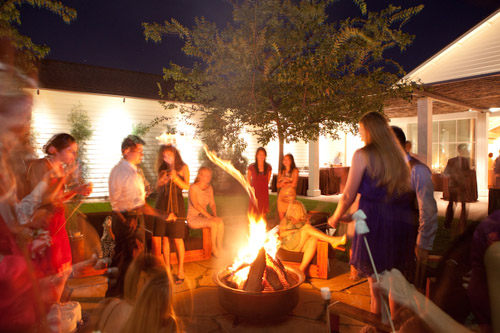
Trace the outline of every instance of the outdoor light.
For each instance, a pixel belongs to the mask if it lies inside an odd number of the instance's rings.
[[[500,111],[500,107],[492,107],[488,109],[490,110],[488,111],[492,112],[496,112]]]

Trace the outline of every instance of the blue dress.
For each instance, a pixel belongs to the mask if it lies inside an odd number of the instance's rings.
[[[367,171],[365,170],[358,192],[361,196],[358,208],[363,210],[367,217],[366,222],[370,231],[366,236],[375,264],[378,273],[395,268],[403,272],[407,271],[411,266],[417,231],[418,212],[415,208],[415,196],[413,191],[399,196],[395,195],[388,196],[386,187],[377,186],[377,180],[371,178]],[[352,253],[350,264],[356,267],[360,276],[370,276],[374,273],[362,235],[355,234],[352,245]]]

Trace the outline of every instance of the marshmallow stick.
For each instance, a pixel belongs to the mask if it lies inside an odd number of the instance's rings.
[[[374,273],[377,282],[380,283],[379,275],[378,275],[377,271],[372,255],[368,242],[365,235],[369,233],[369,229],[367,225],[365,220],[367,218],[365,214],[362,210],[358,210],[353,214],[353,218],[355,221],[355,227],[356,233],[363,236],[363,237],[369,257]],[[392,331],[396,332],[393,321],[392,320],[390,311],[388,305],[385,301],[385,299],[381,298],[382,303],[388,317]]]
[[[327,328],[327,332],[330,332],[330,322],[329,307],[331,296],[331,292],[329,287],[323,287],[319,290],[321,291],[321,295],[325,303],[324,302],[326,316]]]

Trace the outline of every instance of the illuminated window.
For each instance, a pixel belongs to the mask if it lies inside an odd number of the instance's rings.
[[[476,143],[475,140],[475,119],[460,119],[458,120],[434,121],[432,125],[432,169],[437,172],[442,172],[446,166],[446,164],[449,159],[457,156],[457,147],[461,144],[466,144],[470,160],[471,166],[475,166]],[[417,123],[411,123],[407,125],[407,140],[412,141],[412,153],[417,155],[418,149],[418,127]]]

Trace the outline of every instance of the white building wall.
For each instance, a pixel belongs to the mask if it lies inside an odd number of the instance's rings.
[[[156,100],[116,96],[41,89],[33,92],[33,122],[39,157],[43,157],[42,147],[54,134],[64,132],[69,133],[71,129],[67,119],[73,107],[80,105],[80,109],[86,112],[92,123],[93,135],[86,145],[87,150],[86,159],[89,170],[89,180],[95,185],[91,198],[106,198],[108,194],[108,180],[110,171],[121,158],[121,141],[132,132],[133,126],[142,123],[148,123],[155,118],[162,115],[172,117],[170,122],[164,123],[176,127],[177,131],[183,135],[178,139],[177,146],[184,160],[190,168],[190,181],[193,182],[200,166],[199,153],[202,144],[194,139],[195,129],[183,121],[177,109],[167,110]],[[332,164],[339,151],[342,164],[349,166],[355,150],[363,146],[358,135],[340,133],[338,141],[320,136],[320,168]],[[166,125],[154,127],[144,138],[146,142],[143,166],[146,176],[150,182],[154,183],[156,179],[154,167],[159,146],[157,138],[166,129]],[[285,143],[284,152],[293,154],[298,167],[302,169],[309,166],[309,145],[304,141]],[[256,149],[261,146],[250,130],[246,130],[242,135],[248,145],[244,153],[249,163],[253,163]],[[268,153],[268,161],[276,173],[279,166],[278,156],[279,148],[276,139],[265,146]]]
[[[132,132],[132,126],[141,123],[148,123],[156,117],[162,115],[175,117],[169,124],[174,126],[188,138],[185,142],[178,142],[179,149],[184,160],[190,168],[191,174],[191,181],[193,181],[199,168],[198,151],[201,145],[192,140],[194,129],[182,122],[178,116],[178,109],[166,110],[155,100],[92,94],[47,90],[41,89],[38,94],[34,93],[33,119],[39,157],[43,156],[41,148],[53,134],[64,132],[70,132],[70,125],[67,119],[74,105],[81,105],[80,109],[86,112],[91,120],[94,134],[87,144],[87,164],[89,168],[89,179],[94,185],[94,191],[91,197],[108,197],[108,179],[111,168],[121,159],[121,141]],[[146,176],[151,182],[155,181],[154,165],[159,144],[156,138],[164,131],[164,126],[156,126],[143,138],[146,142],[143,165]]]

